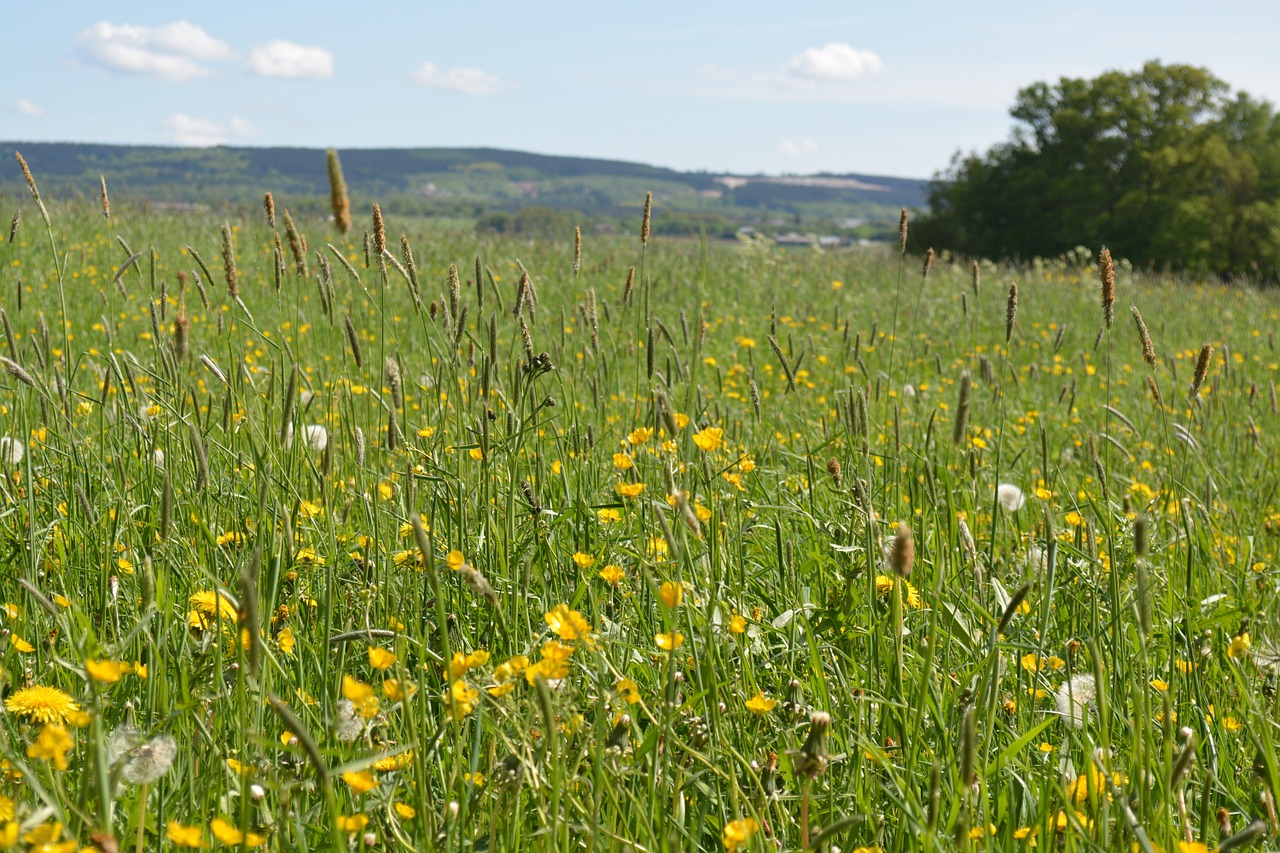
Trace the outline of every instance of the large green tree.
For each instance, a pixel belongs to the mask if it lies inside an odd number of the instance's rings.
[[[1010,139],[982,154],[957,154],[948,170],[936,176],[928,191],[931,213],[912,234],[920,242],[972,255],[1021,258],[1056,255],[1077,246],[1106,246],[1139,265],[1274,278],[1280,268],[1280,121],[1270,104],[1233,91],[1203,68],[1150,62],[1137,72],[1111,71],[1091,80],[1062,78],[1055,86],[1039,82],[1020,91],[1010,112],[1016,123]]]

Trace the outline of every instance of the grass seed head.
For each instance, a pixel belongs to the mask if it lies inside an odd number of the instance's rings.
[[[909,218],[907,208],[903,207],[901,210],[899,226],[899,250],[900,254],[905,254],[908,234],[908,222]]]
[[[1213,350],[1212,344],[1205,343],[1200,352],[1194,370],[1193,378],[1190,393],[1193,398],[1197,396],[1207,376]]]
[[[336,149],[328,149],[326,153],[328,178],[329,179],[331,208],[335,225],[341,234],[345,234],[351,229],[352,221],[349,195]]]
[[[889,564],[894,574],[901,578],[907,578],[911,573],[913,566],[915,554],[915,545],[912,530],[906,522],[899,522],[889,553]]]
[[[643,212],[640,238],[643,245],[647,244],[650,236],[652,200],[652,192],[647,192]]]
[[[1014,327],[1018,306],[1018,288],[1016,282],[1011,282],[1007,297],[1005,330],[1006,334],[1006,346],[1010,342]]]
[[[936,257],[936,251],[931,247],[927,249],[924,258],[922,272],[922,278],[927,279],[928,275],[932,268]]]
[[[110,219],[110,203],[104,174],[100,176],[100,196],[101,208],[104,218]]]
[[[1130,310],[1139,334],[1144,360],[1148,366],[1154,369],[1156,365],[1156,357],[1153,343],[1148,328],[1140,311],[1136,306],[1131,306]]]
[[[1116,300],[1115,285],[1115,275],[1114,266],[1111,254],[1108,248],[1104,247],[1100,251],[1098,264],[1100,280],[1102,287],[1102,305],[1106,327],[1111,328],[1114,321],[1114,305]]]
[[[276,216],[275,203],[273,195],[269,190],[264,195],[263,205],[269,227],[274,229],[276,226]]]
[[[238,274],[236,266],[232,236],[232,230],[229,224],[224,222],[222,229],[222,235],[221,250],[228,293],[231,299],[237,299],[239,294]]]

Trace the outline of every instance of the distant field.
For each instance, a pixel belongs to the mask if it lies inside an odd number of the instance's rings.
[[[1016,268],[939,259],[923,277],[920,258],[885,250],[782,251],[761,240],[736,246],[615,235],[520,242],[388,215],[385,256],[366,249],[367,207],[344,237],[322,215],[299,214],[293,250],[282,215],[166,214],[55,205],[49,228],[28,195],[14,239],[0,245],[0,474],[0,758],[0,845],[71,851],[109,834],[123,851],[215,846],[271,849],[630,850],[1202,850],[1276,831],[1278,447],[1277,293],[1137,275],[1118,263],[1113,327],[1106,328],[1096,254]],[[1148,365],[1129,305],[1140,308],[1154,349]]]

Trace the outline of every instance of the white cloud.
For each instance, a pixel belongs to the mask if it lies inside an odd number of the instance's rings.
[[[209,76],[211,72],[204,62],[232,57],[232,49],[224,42],[211,36],[201,28],[186,21],[180,21],[155,27],[132,25],[116,25],[102,20],[80,34],[79,43],[83,54],[90,62],[103,68],[154,77],[179,82],[198,77]]]
[[[790,157],[800,157],[812,155],[818,152],[819,147],[815,141],[808,137],[801,137],[797,139],[783,138],[779,146],[780,151]]]
[[[37,117],[44,115],[45,111],[43,107],[28,99],[21,98],[16,101],[15,106],[18,111],[26,116]]]
[[[257,131],[255,127],[243,118],[232,116],[226,125],[206,118],[195,117],[179,112],[170,117],[166,122],[172,140],[178,145],[196,147],[208,147],[226,144],[231,137],[242,138],[255,135]]]
[[[282,40],[276,40],[256,47],[251,51],[247,64],[249,70],[261,76],[291,79],[321,79],[333,76],[333,53],[319,47],[304,45]]]
[[[793,58],[788,69],[791,75],[808,80],[824,82],[853,82],[878,73],[883,69],[883,62],[877,54],[871,51],[857,49],[846,43],[832,42],[817,48],[808,48]]]
[[[434,63],[425,62],[412,75],[413,81],[424,87],[472,95],[489,95],[498,93],[509,88],[500,78],[479,69],[460,67],[441,71]]]

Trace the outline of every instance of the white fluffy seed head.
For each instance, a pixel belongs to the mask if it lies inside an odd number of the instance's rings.
[[[317,453],[322,452],[326,449],[328,442],[328,431],[323,425],[313,424],[305,427],[305,433],[307,442],[311,449]]]
[[[1074,676],[1060,687],[1055,696],[1057,711],[1064,721],[1076,728],[1082,728],[1088,714],[1095,705],[1097,694],[1096,678],[1091,674],[1082,674]]]
[[[1000,483],[997,488],[997,499],[1000,505],[1008,512],[1014,512],[1020,509],[1025,503],[1025,497],[1021,489],[1015,485],[1007,483]]]
[[[0,464],[11,466],[15,466],[21,463],[25,456],[25,447],[22,440],[8,436],[4,436],[0,438]]]

